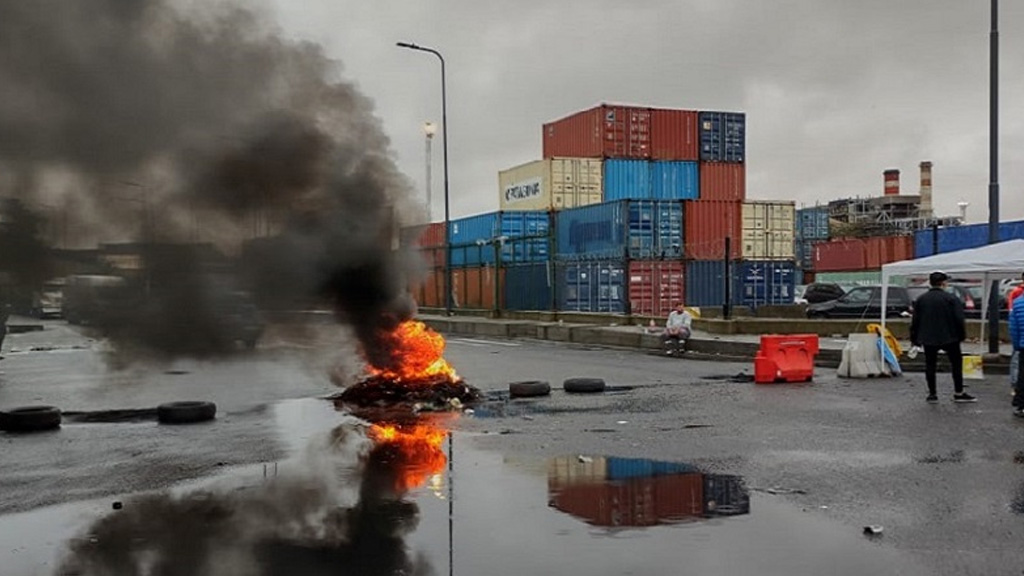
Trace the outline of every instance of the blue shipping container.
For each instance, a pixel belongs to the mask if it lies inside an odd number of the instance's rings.
[[[607,202],[611,201],[629,199],[652,199],[650,162],[643,160],[624,160],[610,159],[604,161],[603,166],[604,171],[603,180],[604,191],[603,200]]]
[[[795,256],[798,267],[804,270],[813,270],[814,266],[814,244],[820,240],[798,240],[795,244]]]
[[[682,256],[683,229],[683,202],[672,200],[625,200],[562,210],[555,216],[556,258],[570,260],[582,258],[597,259],[649,259],[678,258]]]
[[[699,199],[699,166],[697,162],[679,161],[656,161],[650,163],[651,183],[651,194],[654,199],[667,200]]]
[[[816,206],[816,207],[797,209],[796,234],[798,239],[809,240],[827,240],[829,237],[829,214],[827,206]]]
[[[776,305],[793,304],[796,279],[796,269],[794,261],[737,261],[732,264],[730,276],[731,296],[731,304],[755,308],[762,305]],[[721,306],[725,299],[724,261],[719,260],[714,261],[688,261],[685,277],[686,285],[686,304],[692,306]]]
[[[960,226],[942,227],[938,229],[938,253],[945,253],[983,246],[988,243],[988,223]],[[934,233],[932,229],[915,231],[915,258],[930,256],[934,254]],[[1000,242],[1015,239],[1024,239],[1024,221],[1000,222],[999,229]]]
[[[608,457],[606,461],[607,469],[607,479],[611,481],[670,475],[697,473],[701,471],[692,464],[685,463],[656,461],[647,459]]]
[[[499,211],[453,220],[451,222],[452,266],[494,265],[495,259],[493,244],[482,249],[472,249],[476,244],[489,243],[502,236],[507,239],[501,249],[502,263],[536,262],[548,260],[549,256],[549,240],[551,215],[547,212],[523,211]],[[529,240],[515,240],[529,237]]]
[[[619,313],[625,313],[627,304],[626,268],[624,260],[606,262],[590,261],[562,262],[556,263],[556,293],[557,309],[561,311]]]
[[[512,265],[505,268],[504,297],[504,309],[508,310],[529,311],[542,311],[551,310],[553,306],[552,302],[554,273],[552,262],[541,262]]]
[[[745,115],[741,113],[719,112],[699,112],[698,125],[700,132],[700,160],[706,162],[725,162],[742,163],[745,159]]]

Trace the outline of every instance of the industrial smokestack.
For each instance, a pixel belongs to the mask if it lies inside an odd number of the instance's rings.
[[[884,195],[898,195],[900,192],[900,181],[899,183],[900,171],[897,169],[884,170]]]
[[[922,217],[929,218],[933,215],[932,190],[932,162],[923,160],[920,164],[920,206],[919,210]]]

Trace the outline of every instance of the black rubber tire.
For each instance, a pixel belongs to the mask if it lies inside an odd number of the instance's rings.
[[[186,424],[204,422],[215,419],[216,413],[216,406],[213,402],[191,401],[185,401],[162,404],[157,407],[157,411],[158,421],[163,424]]]
[[[62,421],[61,411],[57,408],[52,406],[30,406],[17,408],[9,411],[0,412],[0,429],[9,432],[32,432],[59,429]]]
[[[563,383],[563,388],[566,393],[600,393],[605,391],[606,385],[605,380],[598,378],[568,378]]]
[[[509,383],[509,389],[510,397],[518,398],[546,396],[550,395],[551,389],[550,383],[546,381],[522,381]]]

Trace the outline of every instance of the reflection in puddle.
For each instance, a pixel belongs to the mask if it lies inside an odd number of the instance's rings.
[[[691,464],[638,459],[576,456],[551,459],[548,469],[549,505],[595,526],[614,527],[641,527],[690,521],[717,516],[750,514],[750,495],[740,476],[704,474]]]

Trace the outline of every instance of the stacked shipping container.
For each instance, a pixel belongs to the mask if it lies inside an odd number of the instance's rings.
[[[726,236],[732,239],[731,259],[751,264],[747,269],[738,264],[729,270],[735,298],[754,305],[776,301],[793,289],[782,286],[792,274],[775,275],[769,288],[761,276],[768,263],[792,264],[795,214],[792,203],[745,202],[745,115],[726,112],[704,112],[602,104],[542,126],[543,159],[499,172],[499,203],[503,211],[451,221],[451,261],[460,274],[452,286],[465,292],[456,305],[533,309],[666,315],[675,304],[687,300],[686,283],[700,284],[704,269],[692,261],[722,262]],[[723,304],[725,280],[717,276],[719,289],[702,291],[704,305]],[[443,268],[444,250],[426,250],[428,263]],[[430,289],[419,301],[425,305],[444,290]],[[503,274],[470,268],[504,268]],[[443,270],[434,270],[443,287]],[[508,238],[503,244],[493,242],[499,235]],[[691,267],[698,276],[689,279]]]
[[[914,238],[914,257],[919,258],[934,255],[937,247],[937,253],[944,253],[983,246],[988,243],[988,224],[984,223],[916,231]],[[1000,242],[1015,239],[1024,239],[1024,220],[999,223],[999,234]]]

